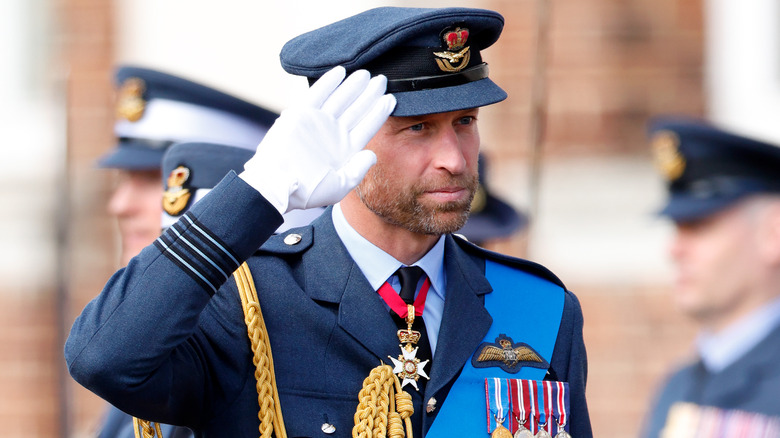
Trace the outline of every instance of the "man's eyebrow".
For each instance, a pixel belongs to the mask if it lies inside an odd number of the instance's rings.
[[[391,117],[390,120],[392,122],[398,123],[398,124],[417,123],[423,122],[425,120],[425,116],[404,116],[400,117]]]

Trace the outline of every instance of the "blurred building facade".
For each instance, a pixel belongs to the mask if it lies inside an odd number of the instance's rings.
[[[735,113],[730,86],[738,72],[726,77],[713,45],[713,28],[729,23],[728,0],[552,0],[406,1],[361,3],[317,2],[288,6],[279,2],[191,1],[10,0],[0,5],[3,55],[20,70],[0,81],[4,134],[11,134],[10,159],[2,161],[2,230],[4,247],[0,296],[0,419],[5,437],[90,436],[104,403],[67,379],[61,352],[63,335],[82,307],[98,292],[117,266],[114,224],[105,211],[113,175],[93,168],[94,160],[112,144],[113,100],[111,73],[116,62],[136,63],[180,74],[278,110],[303,90],[305,81],[285,75],[278,66],[278,50],[289,37],[374,5],[431,6],[461,5],[494,9],[506,16],[503,38],[484,55],[491,65],[491,76],[509,92],[509,99],[480,113],[484,150],[491,160],[491,189],[531,216],[531,228],[510,239],[488,244],[493,249],[538,261],[557,272],[582,301],[590,364],[588,394],[596,437],[635,437],[653,389],[670,365],[685,354],[694,331],[670,306],[665,245],[669,229],[651,214],[661,202],[662,184],[653,171],[645,139],[645,120],[658,113],[715,114],[720,120],[750,129]],[[543,4],[549,15],[544,66],[535,65],[540,45],[537,35]],[[532,104],[534,86],[545,89],[544,112],[534,112]],[[542,128],[541,155],[534,155],[533,128]],[[751,107],[749,102],[739,101],[736,108]]]

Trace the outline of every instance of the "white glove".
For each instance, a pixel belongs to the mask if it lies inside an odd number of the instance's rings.
[[[393,95],[384,95],[387,81],[383,75],[372,78],[366,70],[356,71],[345,80],[346,70],[340,66],[326,73],[308,90],[302,103],[284,111],[264,137],[255,154],[245,165],[240,177],[259,192],[282,214],[292,210],[326,206],[338,202],[359,183],[376,160],[376,154],[364,148],[385,122],[396,105]]]

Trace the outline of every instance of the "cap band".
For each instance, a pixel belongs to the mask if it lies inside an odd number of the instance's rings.
[[[175,143],[172,141],[154,140],[142,138],[121,137],[117,140],[119,141],[119,146],[121,147],[132,143],[134,147],[135,146],[141,146],[150,149],[160,150],[165,149]]]
[[[693,198],[702,199],[710,199],[722,197],[731,197],[744,194],[763,192],[780,192],[780,182],[772,182],[746,177],[717,176],[679,183],[673,183],[671,186],[672,193],[684,193]]]
[[[461,85],[483,79],[488,77],[489,68],[487,63],[483,63],[460,72],[434,76],[424,76],[405,79],[394,79],[388,80],[387,87],[387,93],[405,92],[447,87]]]
[[[247,149],[256,147],[267,131],[266,127],[258,126],[255,122],[224,111],[184,102],[165,99],[153,99],[148,102],[143,116],[138,121],[118,120],[115,126],[115,133],[117,137],[139,139],[139,138],[179,142],[195,141],[212,142],[239,147]]]
[[[361,68],[368,70],[373,75],[384,75],[388,80],[386,91],[392,93],[426,90],[461,85],[483,79],[488,77],[488,65],[482,61],[479,51],[471,50],[467,61],[462,61],[468,65],[462,70],[454,72],[445,72],[438,66],[436,52],[442,48],[422,47],[401,47],[389,51],[382,57],[367,64]],[[313,84],[318,78],[308,77],[309,85]]]

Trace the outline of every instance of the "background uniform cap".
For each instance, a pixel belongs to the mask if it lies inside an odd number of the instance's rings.
[[[656,166],[667,181],[669,193],[668,202],[660,213],[676,221],[688,221],[702,218],[720,211],[746,196],[762,193],[780,193],[780,147],[723,130],[704,121],[687,118],[667,118],[658,118],[650,124],[649,133]]]
[[[98,167],[137,170],[160,168],[164,152],[173,143],[198,141],[216,143],[254,149],[278,116],[276,113],[233,96],[177,76],[141,67],[123,66],[116,70],[115,79],[117,90],[117,120],[115,124],[115,134],[118,140],[117,146],[98,160]]]
[[[388,92],[396,96],[397,104],[392,116],[409,116],[445,112],[480,107],[504,100],[508,95],[488,78],[487,64],[482,61],[480,51],[492,45],[498,38],[503,28],[504,18],[496,12],[482,9],[460,8],[411,8],[383,7],[369,10],[296,37],[285,44],[280,55],[282,66],[289,73],[306,76],[311,83],[335,66],[343,65],[349,73],[359,69],[366,69],[373,75],[384,74],[388,79]]]
[[[484,154],[479,154],[479,179],[480,185],[472,203],[470,215],[466,223],[457,233],[461,234],[474,243],[481,244],[489,240],[507,237],[529,224],[527,216],[518,211],[501,199],[493,195],[487,184],[487,160]]]
[[[255,154],[254,150],[227,145],[201,142],[186,142],[172,145],[165,153],[162,160],[163,198],[162,228],[167,229],[212,189],[231,171],[238,173],[243,172],[244,164]],[[278,232],[291,228],[307,225],[322,213],[323,208],[295,210],[284,215],[284,223],[279,227]]]

